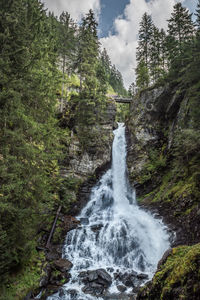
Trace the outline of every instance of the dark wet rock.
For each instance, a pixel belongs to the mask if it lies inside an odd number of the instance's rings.
[[[77,290],[73,289],[69,289],[68,291],[67,289],[67,294],[70,294],[72,300],[76,300],[78,295],[78,294]]]
[[[130,275],[127,276],[122,279],[122,283],[127,287],[134,287],[135,283],[135,277],[134,277]]]
[[[53,266],[58,270],[62,272],[67,272],[72,268],[73,264],[69,261],[66,259],[60,259],[58,260],[57,260],[53,262]]]
[[[79,278],[81,278],[81,280],[85,285],[82,290],[84,293],[93,295],[97,296],[103,294],[103,293],[112,283],[112,279],[110,275],[103,269],[97,269],[99,270],[94,270],[90,271],[82,272],[79,274]]]
[[[40,300],[46,300],[47,298],[48,297],[58,292],[60,288],[60,286],[55,285],[57,286],[51,285],[49,284],[43,294]]]
[[[59,297],[62,297],[66,295],[67,293],[67,292],[64,288],[60,288],[58,292],[59,293]]]
[[[88,279],[87,277],[88,281],[94,281],[98,279],[98,275],[97,271],[89,271],[88,274]]]
[[[149,278],[147,274],[141,273],[137,275],[137,278],[143,280],[147,280]]]
[[[97,269],[98,277],[99,277],[105,281],[105,285],[110,286],[112,283],[112,279],[110,275],[103,269],[99,269],[98,271]]]
[[[74,217],[72,216],[64,216],[63,221],[64,224],[61,226],[63,226],[63,230],[65,233],[65,234],[70,231],[77,228],[80,224],[81,222]]]
[[[113,273],[114,271],[115,270],[111,267],[112,268],[107,268],[107,271]]]
[[[103,226],[103,224],[96,224],[91,226],[91,230],[95,232],[100,231]]]
[[[80,218],[80,221],[82,225],[88,225],[89,223],[89,219],[87,218]]]
[[[123,293],[118,294],[120,293],[114,294],[106,293],[103,297],[104,300],[134,300],[136,299],[135,296],[136,295]]]
[[[82,290],[84,293],[96,296],[102,295],[104,291],[104,287],[101,285],[97,283],[93,282],[94,283],[91,283],[82,288]]]
[[[122,282],[126,287],[134,287],[138,284],[137,281],[138,281],[137,278],[138,275],[137,272],[133,271],[130,273],[126,273],[128,272],[124,273],[118,272],[119,273],[114,273],[114,279],[118,281],[118,282]]]
[[[127,289],[127,287],[123,285],[118,285],[117,288],[121,293],[125,292]]]

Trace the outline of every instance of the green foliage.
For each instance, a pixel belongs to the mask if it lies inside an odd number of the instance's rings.
[[[193,246],[182,246],[172,249],[172,253],[169,256],[165,264],[161,266],[159,270],[156,274],[153,279],[153,289],[156,289],[157,294],[155,299],[167,299],[170,295],[172,289],[178,286],[184,289],[179,289],[182,293],[182,297],[178,299],[189,299],[193,294],[197,295],[195,290],[193,291],[187,289],[187,285],[189,285],[189,278],[193,285],[193,286],[198,283],[200,278],[199,267],[198,262],[199,264],[200,252],[200,243]]]
[[[199,131],[192,129],[184,129],[176,135],[175,146],[176,154],[178,157],[182,157],[183,161],[185,159],[189,160],[189,156],[198,154],[200,147],[200,131]]]
[[[24,298],[29,292],[37,288],[38,288],[41,278],[44,274],[43,271],[45,264],[45,256],[43,252],[38,253],[35,249],[31,254],[30,253],[29,259],[25,264],[23,270],[19,269],[21,270],[16,271],[8,281],[4,283],[0,290],[1,291],[0,300],[6,300],[4,299],[15,300],[20,300]]]
[[[137,179],[138,182],[142,184],[151,179],[152,179],[153,176],[157,176],[161,172],[164,167],[166,167],[166,162],[167,158],[165,154],[164,156],[164,146],[163,149],[162,148],[160,152],[159,149],[150,149],[148,153],[148,160],[145,165],[144,164],[143,170]]]
[[[189,12],[189,10],[182,6],[182,5],[179,1],[174,7],[171,17],[168,21],[168,30],[167,35],[162,28],[160,31],[153,23],[151,17],[145,13],[140,24],[139,35],[139,44],[136,55],[138,63],[136,70],[137,79],[136,82],[137,88],[140,90],[144,89],[151,84],[157,83],[159,80],[167,77],[169,81],[180,81],[181,73],[190,78],[191,75],[188,76],[187,68],[191,66],[191,62],[193,59],[197,61],[196,57],[193,56],[195,51],[196,46],[194,46],[195,40],[195,28],[192,20],[192,16]],[[196,73],[191,70],[192,76]],[[198,7],[197,9],[197,20],[198,18]],[[198,38],[198,31],[197,36]]]
[[[0,246],[0,260],[3,267],[1,275],[5,276],[9,270],[21,264],[29,255],[33,245],[29,243],[35,233],[39,219],[44,218],[53,207],[57,196],[59,187],[58,172],[58,160],[61,156],[61,150],[59,142],[60,131],[55,117],[56,97],[55,93],[59,80],[59,74],[57,68],[57,54],[55,50],[55,41],[49,32],[51,25],[41,3],[37,1],[20,0],[11,2],[3,1],[2,6],[0,53],[1,53],[0,66],[1,89],[0,94],[0,126],[1,130],[0,139],[0,179],[1,189],[0,206],[1,238],[3,242]]]
[[[116,121],[119,122],[125,122],[129,116],[129,105],[121,103],[117,103],[117,108]]]
[[[73,202],[77,201],[76,195],[79,189],[79,188],[83,181],[81,179],[74,177],[70,176],[64,179],[63,179],[61,184],[59,193],[60,195],[60,203],[62,206],[62,211],[67,212]]]
[[[139,35],[139,39],[137,51],[137,61],[139,62],[143,61],[144,64],[147,69],[149,65],[150,56],[149,58],[150,52],[150,42],[152,37],[153,29],[153,24],[151,16],[146,13],[145,13],[142,18],[141,22],[140,23]]]
[[[125,88],[124,87],[123,79],[121,73],[117,70],[115,65],[112,65],[109,57],[105,48],[104,48],[100,56],[100,64],[102,69],[103,69],[105,78],[108,84],[113,88],[114,92],[113,94],[116,93],[123,96],[127,96],[127,92]]]
[[[149,72],[148,68],[147,68],[144,60],[141,60],[138,64],[136,70],[136,84],[140,91],[141,90],[147,88],[149,85],[150,80],[149,76]]]

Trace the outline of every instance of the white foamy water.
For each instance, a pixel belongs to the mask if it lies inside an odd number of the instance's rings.
[[[125,128],[123,124],[119,124],[119,128],[114,131],[114,136],[112,159],[112,167],[102,177],[98,184],[93,188],[89,202],[78,217],[84,223],[80,229],[76,229],[68,233],[63,250],[63,257],[69,260],[73,263],[73,267],[71,271],[72,276],[71,281],[62,288],[62,292],[48,298],[48,300],[65,300],[78,299],[82,300],[98,298],[84,294],[81,290],[83,286],[78,276],[80,272],[88,270],[93,270],[101,268],[105,269],[113,277],[113,283],[110,289],[111,294],[117,292],[115,281],[112,274],[118,269],[121,273],[134,271],[147,274],[151,280],[156,268],[157,264],[163,254],[170,246],[169,240],[169,236],[165,227],[161,220],[155,218],[150,214],[138,207],[135,195],[135,191],[130,188],[126,174],[126,151]],[[67,290],[76,290],[78,294],[72,295]]]

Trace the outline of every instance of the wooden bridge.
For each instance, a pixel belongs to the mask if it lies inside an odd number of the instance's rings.
[[[121,97],[117,95],[107,95],[107,96],[115,101],[115,102],[120,103],[130,104],[132,102],[132,98],[127,98]]]

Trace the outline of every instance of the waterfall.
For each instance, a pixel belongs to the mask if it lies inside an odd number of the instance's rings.
[[[148,279],[151,279],[156,269],[157,264],[163,254],[170,246],[168,234],[166,228],[160,219],[156,219],[149,213],[138,207],[136,200],[135,191],[131,189],[126,175],[126,151],[125,128],[123,124],[119,123],[119,127],[114,132],[114,137],[112,155],[112,167],[102,177],[96,186],[93,188],[89,202],[78,217],[82,224],[81,228],[76,229],[68,233],[65,242],[63,249],[63,257],[69,260],[74,264],[71,273],[72,277],[70,282],[63,287],[65,291],[62,296],[56,295],[50,297],[47,299],[59,299],[66,300],[71,299],[96,299],[96,297],[84,294],[82,290],[83,285],[81,285],[79,275],[81,271],[90,270],[103,269],[107,271],[112,278],[112,285],[110,288],[110,293],[117,293],[116,284],[113,274],[116,272],[134,272],[147,274]],[[76,290],[78,293],[75,298],[68,293],[68,290]]]

